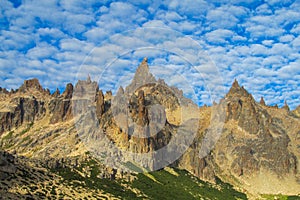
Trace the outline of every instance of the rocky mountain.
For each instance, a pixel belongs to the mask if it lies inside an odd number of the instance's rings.
[[[208,191],[213,190],[217,198],[221,191],[230,192],[227,199],[246,198],[241,192],[254,199],[266,198],[270,195],[298,195],[300,190],[300,115],[299,107],[291,111],[286,103],[283,108],[266,105],[263,98],[257,103],[250,93],[235,80],[229,91],[220,102],[213,105],[200,107],[185,97],[179,89],[167,85],[163,80],[155,78],[150,72],[146,57],[137,69],[132,82],[124,90],[121,86],[115,95],[109,91],[104,94],[97,84],[88,77],[87,80],[80,80],[74,85],[68,83],[61,95],[58,89],[52,94],[41,86],[37,79],[26,80],[19,89],[10,91],[0,87],[0,168],[1,196],[13,199],[28,198],[54,198],[70,197],[105,199],[133,198],[153,199],[158,190],[149,191],[149,187],[155,188],[157,184],[165,184],[167,190],[181,190],[176,185],[183,179],[188,186],[201,188],[192,191],[188,188],[180,194],[188,191],[192,198],[215,198]],[[207,189],[204,193],[199,184]],[[227,186],[224,182],[231,184],[234,188]],[[175,185],[169,184],[169,180],[174,181]],[[148,180],[150,185],[143,187]],[[172,192],[164,194],[172,196]],[[150,174],[146,171],[155,171]],[[161,180],[161,176],[166,178]]]

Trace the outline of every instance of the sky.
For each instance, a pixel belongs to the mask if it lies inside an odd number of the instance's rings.
[[[262,95],[267,104],[283,106],[285,100],[293,110],[300,104],[300,1],[294,0],[193,0],[153,1],[137,0],[122,1],[76,0],[18,0],[12,1],[0,0],[0,86],[9,89],[17,89],[25,79],[38,78],[43,86],[53,91],[57,88],[63,89],[68,82],[76,83],[77,79],[84,79],[88,74],[99,83],[100,89],[115,91],[120,85],[127,86],[137,67],[144,57],[148,57],[150,70],[156,77],[165,79],[168,84],[176,86],[185,91],[186,95],[197,101],[199,105],[208,104],[224,96],[235,79],[249,91],[258,102]]]

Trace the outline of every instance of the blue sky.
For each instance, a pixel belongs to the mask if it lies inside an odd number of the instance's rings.
[[[87,73],[91,74],[92,78],[98,80],[101,90],[115,89],[119,85],[127,84],[138,64],[145,56],[149,56],[150,70],[159,77],[165,78],[167,83],[177,86],[196,96],[203,103],[211,104],[211,100],[225,95],[235,78],[258,100],[263,95],[268,105],[278,104],[282,106],[285,99],[293,109],[300,104],[300,1],[290,0],[272,0],[268,1],[258,0],[215,0],[209,1],[199,0],[149,1],[137,0],[112,2],[108,1],[89,0],[85,1],[77,0],[48,1],[34,0],[14,1],[0,0],[0,86],[8,88],[18,88],[25,79],[37,77],[43,86],[53,90],[64,87],[67,82],[75,83],[75,79],[85,77]],[[113,80],[119,80],[116,85]]]

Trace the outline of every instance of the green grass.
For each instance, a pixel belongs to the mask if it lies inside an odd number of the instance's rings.
[[[203,181],[191,175],[185,170],[174,169],[180,176],[176,176],[164,170],[148,173],[157,180],[154,181],[144,174],[138,174],[138,179],[133,182],[132,186],[138,189],[148,196],[149,199],[160,199],[164,200],[173,199],[211,199],[228,199],[226,200],[235,199],[247,199],[246,195],[235,190],[233,188],[231,185],[224,183],[219,180],[218,179],[217,184],[221,189],[219,190],[213,185]]]
[[[29,135],[27,136],[26,137],[22,139],[21,143],[23,143],[31,139],[32,140],[30,136]],[[29,143],[30,143],[30,142],[29,141]]]
[[[26,128],[20,132],[21,133],[17,136],[21,136],[28,132],[30,130],[34,123],[32,122],[28,124],[27,127],[28,128]]]
[[[65,182],[69,185],[74,186],[72,187],[77,187],[81,186],[90,189],[98,189],[102,190],[106,193],[108,193],[120,198],[125,199],[142,199],[137,197],[135,193],[121,185],[121,183],[117,181],[106,179],[101,179],[96,176],[99,174],[99,168],[96,161],[92,159],[89,162],[85,163],[81,166],[81,170],[79,167],[77,170],[81,171],[84,167],[89,166],[91,169],[91,176],[89,177],[84,177],[82,176],[74,170],[72,170],[69,168],[62,168],[51,171],[58,173],[61,177],[63,177]]]
[[[128,168],[128,169],[133,171],[136,172],[143,172],[143,169],[134,164],[133,163],[128,161],[129,162],[124,163],[124,166]]]
[[[7,135],[2,138],[2,140],[8,140],[12,138],[14,131],[10,131]]]
[[[78,187],[80,186],[91,189],[99,189],[122,199],[156,199],[167,200],[182,199],[186,199],[190,200],[195,199],[224,199],[228,200],[235,199],[247,199],[246,195],[235,190],[233,188],[230,184],[224,183],[218,179],[217,182],[217,187],[214,185],[203,181],[193,176],[184,170],[174,169],[178,176],[176,176],[164,170],[157,171],[146,174],[141,173],[137,175],[137,179],[132,182],[120,181],[96,178],[100,171],[99,170],[98,164],[95,160],[91,159],[76,170],[82,171],[87,166],[89,166],[91,170],[91,177],[84,177],[75,171],[68,168],[61,168],[54,171],[64,178],[64,182],[74,187]],[[139,196],[129,189],[125,187],[121,184],[125,184],[132,188],[138,189],[143,194]]]
[[[269,200],[275,200],[273,199],[280,200],[300,200],[300,196],[293,196],[279,195],[275,195],[263,194],[265,195],[261,195],[264,199]]]
[[[0,148],[1,147],[5,149],[9,148],[13,146],[13,142],[12,141],[14,137],[13,138],[14,131],[10,131],[8,134],[1,138],[0,144]]]

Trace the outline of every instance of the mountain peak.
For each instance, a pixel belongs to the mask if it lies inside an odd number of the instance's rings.
[[[233,97],[248,97],[252,95],[248,93],[248,92],[243,86],[241,87],[236,79],[235,80],[232,85],[232,86],[226,96],[226,98]]]
[[[151,74],[152,75],[149,70],[148,61],[148,59],[149,58],[145,57],[137,69],[135,74],[134,79],[143,78],[143,76],[147,77],[148,76]]]
[[[260,104],[264,106],[266,106],[266,105],[265,101],[263,97],[261,97]]]
[[[90,75],[88,74],[86,82],[89,84],[93,82],[92,81]]]
[[[19,89],[19,91],[25,92],[27,90],[31,89],[35,89],[39,91],[44,91],[37,78],[32,78],[34,79],[25,80],[23,84]]]
[[[151,83],[156,82],[156,80],[152,74],[150,73],[148,63],[148,59],[146,56],[138,67],[135,73],[134,77],[132,81],[126,88],[126,93],[131,93],[135,91],[138,88],[143,85],[148,84],[146,83]]]
[[[124,94],[124,90],[122,86],[120,86],[117,92],[117,94],[122,95]]]
[[[56,90],[52,95],[53,97],[58,98],[60,96],[60,92],[58,88]]]
[[[240,88],[240,86],[237,80],[238,79],[235,79],[232,85],[232,87],[236,88]]]
[[[284,105],[282,108],[288,111],[290,111],[290,109],[287,103],[287,100],[286,102],[285,100]]]
[[[148,63],[148,58],[146,57],[144,57],[142,63]]]
[[[70,83],[69,82],[66,86],[65,90],[62,95],[65,99],[71,99],[72,97],[74,88],[72,84]]]

